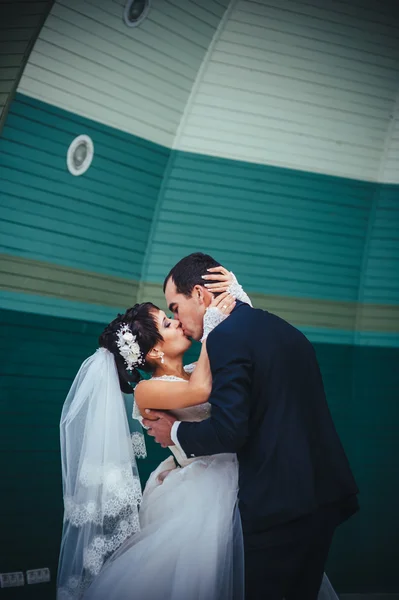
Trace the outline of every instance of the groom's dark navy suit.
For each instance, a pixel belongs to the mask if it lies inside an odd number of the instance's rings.
[[[333,423],[326,400],[322,379],[313,347],[301,332],[275,315],[238,302],[233,314],[208,335],[207,346],[213,378],[211,397],[212,416],[201,423],[180,423],[177,437],[188,457],[230,452],[237,453],[239,461],[239,504],[244,534],[247,598],[302,598],[312,600],[316,597],[329,547],[335,527],[357,510],[357,487]]]

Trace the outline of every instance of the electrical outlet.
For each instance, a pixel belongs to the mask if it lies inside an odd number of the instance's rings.
[[[43,568],[39,569],[29,570],[26,572],[27,582],[29,584],[33,584],[49,582],[50,580],[50,570],[47,568]]]
[[[0,574],[0,587],[3,588],[15,587],[24,586],[25,582],[23,572],[11,572],[9,573],[4,573]]]

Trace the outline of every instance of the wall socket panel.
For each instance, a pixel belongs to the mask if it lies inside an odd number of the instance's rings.
[[[27,584],[34,584],[41,583],[50,582],[50,570],[47,568],[39,568],[41,569],[28,570],[26,572]]]
[[[0,587],[3,588],[17,587],[24,586],[25,582],[24,576],[23,572],[12,572],[8,573],[4,573],[0,574]]]

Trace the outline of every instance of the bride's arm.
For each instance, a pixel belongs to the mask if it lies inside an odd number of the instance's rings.
[[[141,413],[147,408],[169,410],[188,407],[206,402],[210,394],[212,385],[212,380],[206,346],[203,342],[199,359],[196,367],[189,381],[175,381],[149,380],[143,381],[138,384],[135,389],[135,400]]]
[[[210,394],[212,386],[212,379],[207,352],[205,339],[202,344],[200,356],[196,366],[191,376],[189,381],[175,381],[149,380],[143,381],[136,386],[135,391],[135,401],[141,413],[146,409],[174,410],[175,409],[198,405],[206,402]],[[221,310],[223,318],[229,315],[234,308],[236,303],[234,297],[227,292],[224,292],[214,299],[209,307],[217,311]]]
[[[208,273],[202,277],[211,283],[205,283],[205,287],[212,293],[219,293],[227,291],[238,300],[248,304],[252,307],[253,306],[251,300],[240,284],[238,282],[233,272],[228,271],[227,269],[221,266],[220,266],[207,269]]]

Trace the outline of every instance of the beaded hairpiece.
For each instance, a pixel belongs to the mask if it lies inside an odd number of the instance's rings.
[[[117,344],[119,351],[125,362],[127,370],[131,370],[145,362],[137,340],[136,336],[132,334],[130,327],[126,324],[122,324],[121,328],[117,332]]]

